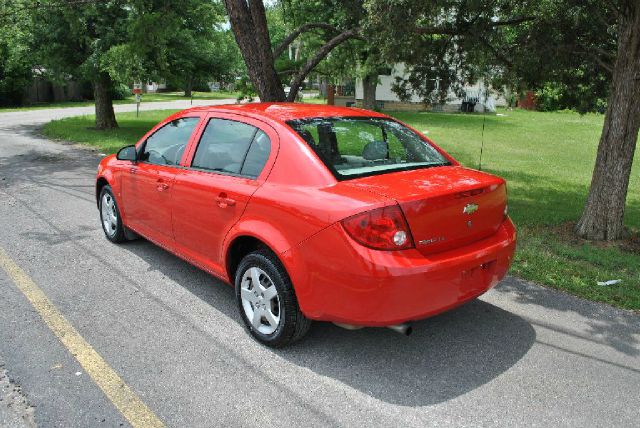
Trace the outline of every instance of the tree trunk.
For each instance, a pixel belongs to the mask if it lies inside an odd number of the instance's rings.
[[[588,199],[581,217],[576,227],[576,234],[584,238],[595,240],[615,240],[625,236],[624,222],[625,202],[640,123],[640,2],[628,1],[625,10],[621,11],[619,19],[618,51],[613,74],[612,87],[599,146]]]
[[[117,128],[118,126],[115,116],[111,91],[112,87],[112,82],[110,76],[106,73],[99,73],[94,83],[94,96],[95,106],[96,128],[100,130]]]
[[[365,76],[362,80],[363,90],[363,108],[370,110],[375,110],[376,106],[376,90],[378,82],[378,74],[370,74]]]
[[[248,2],[244,0],[224,0],[225,5],[230,21],[232,30],[246,65],[248,74],[259,96],[261,101],[285,101],[285,94],[281,82],[275,69],[263,1],[257,0]]]
[[[190,98],[192,96],[193,80],[192,78],[188,78],[186,81],[184,91],[184,97]]]

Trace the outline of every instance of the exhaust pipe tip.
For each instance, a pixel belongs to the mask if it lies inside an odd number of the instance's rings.
[[[412,326],[408,323],[405,323],[401,324],[388,326],[386,327],[396,332],[406,336],[410,336],[412,334],[413,330]]]
[[[412,325],[408,323],[386,326],[386,328],[390,329],[396,332],[405,336],[410,336],[413,331]],[[358,330],[363,328],[366,326],[334,322],[335,325],[344,329],[351,330]]]
[[[357,325],[342,323],[334,322],[333,324],[344,329],[349,330],[358,330],[363,328],[365,327],[361,325]]]

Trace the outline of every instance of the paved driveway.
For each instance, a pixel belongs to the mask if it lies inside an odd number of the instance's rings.
[[[99,154],[76,146],[53,143],[34,134],[37,126],[51,119],[92,112],[87,108],[0,113],[0,247],[33,281],[79,333],[137,395],[168,427],[221,426],[638,426],[640,403],[640,316],[585,301],[510,277],[478,300],[449,313],[417,323],[409,339],[385,329],[343,330],[330,324],[316,323],[307,338],[295,347],[275,351],[258,345],[243,331],[231,288],[142,239],[117,247],[102,237],[94,196],[94,176]],[[128,426],[128,422],[46,324],[6,272],[0,269],[0,403],[0,424],[29,424],[32,419],[40,426]],[[181,108],[189,103],[144,103],[143,108]]]

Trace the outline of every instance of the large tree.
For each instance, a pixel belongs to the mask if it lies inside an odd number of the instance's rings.
[[[211,77],[221,77],[228,62],[222,56],[228,53],[214,44],[223,37],[223,31],[216,26],[224,21],[221,4],[210,0],[107,0],[45,0],[29,8],[33,38],[32,49],[36,56],[37,64],[52,75],[73,77],[93,82],[96,116],[96,129],[107,129],[117,127],[113,106],[113,89],[118,82],[129,83],[172,78],[181,82],[187,92],[194,81],[203,81]]]
[[[584,209],[575,229],[578,236],[593,240],[615,240],[625,237],[624,218],[627,192],[640,124],[640,0],[555,0],[550,2],[533,3],[527,6],[535,14],[535,21],[520,27],[510,35],[511,39],[503,48],[503,52],[511,52],[513,73],[520,76],[532,86],[547,81],[561,86],[566,94],[573,94],[573,106],[582,111],[594,109],[599,99],[607,99],[607,106],[589,193]]]
[[[185,90],[185,96],[190,96],[194,85],[206,83],[211,79],[223,77],[228,69],[233,67],[234,57],[230,51],[226,31],[220,28],[224,20],[224,10],[221,3],[210,0],[176,0],[169,2],[162,0],[133,0],[134,23],[130,30],[131,35],[127,50],[138,59],[139,67],[128,68],[126,58],[121,63],[120,71],[123,76],[130,72],[134,80],[140,80],[144,78],[163,79],[179,84]]]
[[[224,0],[225,5],[234,34],[247,68],[248,75],[262,101],[294,101],[304,80],[332,50],[351,39],[360,38],[360,29],[351,22],[346,25],[334,25],[324,20],[319,19],[302,23],[294,29],[276,46],[272,47],[265,6],[261,0]],[[285,52],[289,46],[303,35],[312,31],[319,31],[323,33],[324,41],[291,75],[289,82],[290,89],[289,94],[285,95],[281,79],[276,69],[275,60]],[[327,0],[320,0],[317,4],[325,12],[354,4],[361,8],[362,1],[346,1],[340,4]]]
[[[631,169],[640,127],[640,2],[636,0],[619,1],[612,9],[615,16],[618,44],[616,57],[612,72],[613,76],[610,95],[589,194],[584,211],[576,227],[577,234],[588,239],[611,240],[622,238],[625,234],[624,223],[625,206]]]
[[[114,46],[126,42],[130,23],[130,6],[125,0],[112,0],[96,2],[85,2],[70,0],[64,2],[50,0],[41,2],[40,7],[33,9],[31,14],[33,39],[32,49],[37,56],[38,64],[48,72],[53,74],[78,77],[93,82],[96,118],[96,129],[106,129],[117,127],[113,106],[112,93],[114,83],[103,62],[104,55]]]

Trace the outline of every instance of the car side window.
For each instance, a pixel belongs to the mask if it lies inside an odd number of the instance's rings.
[[[148,138],[145,143],[143,150],[140,156],[140,160],[150,163],[160,165],[177,165],[180,161],[192,133],[200,119],[196,117],[185,117],[173,121],[165,125]]]
[[[260,174],[269,156],[271,146],[269,138],[264,132],[253,126],[232,120],[222,119],[210,119],[203,133],[199,143],[192,163],[192,167],[214,171],[241,175],[255,178]]]
[[[260,130],[258,130],[246,156],[245,161],[241,170],[241,174],[253,178],[257,177],[262,171],[269,157],[271,150],[271,142],[267,134]]]

